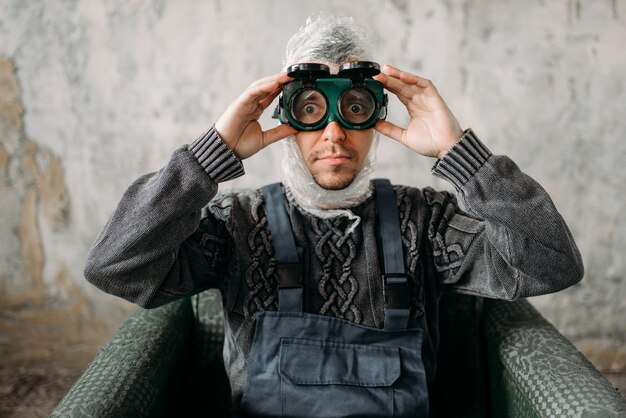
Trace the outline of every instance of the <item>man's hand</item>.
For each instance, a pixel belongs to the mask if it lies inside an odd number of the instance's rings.
[[[390,122],[381,120],[376,123],[375,130],[400,142],[421,155],[440,158],[459,141],[463,134],[461,127],[431,81],[403,71],[386,64],[379,75],[373,77],[383,84],[385,88],[395,94],[406,107],[411,117],[406,130]]]
[[[285,123],[263,132],[258,120],[262,113],[282,90],[284,84],[292,80],[286,73],[280,73],[253,82],[241,95],[230,104],[224,113],[220,116],[215,124],[216,131],[238,158],[242,160],[251,156],[272,143],[296,133],[294,129]]]

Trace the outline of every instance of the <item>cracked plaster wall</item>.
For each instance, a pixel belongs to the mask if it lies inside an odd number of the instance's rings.
[[[91,288],[82,277],[83,261],[87,250],[127,186],[140,174],[158,169],[176,147],[189,142],[210,125],[231,100],[251,81],[279,70],[285,42],[310,13],[318,10],[351,15],[371,29],[376,59],[425,76],[433,80],[463,126],[471,126],[494,152],[507,154],[549,191],[577,240],[586,264],[586,277],[580,285],[561,293],[532,299],[541,312],[604,370],[626,371],[626,286],[624,279],[626,242],[625,209],[626,108],[625,75],[626,3],[616,0],[586,2],[574,0],[540,1],[361,1],[356,8],[353,2],[256,1],[67,1],[31,2],[0,0],[0,313],[0,355],[6,365],[56,360],[82,366],[134,307]],[[381,140],[377,175],[402,184],[450,187],[429,174],[432,160],[417,156],[390,140]],[[221,187],[254,187],[280,179],[280,147],[273,147],[245,162],[248,175]],[[400,124],[406,119],[398,102],[390,107],[390,119]],[[264,115],[265,127],[273,123]]]

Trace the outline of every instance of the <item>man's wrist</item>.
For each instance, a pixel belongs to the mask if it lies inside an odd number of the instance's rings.
[[[453,139],[446,141],[449,144],[443,148],[437,155],[437,157],[440,161],[464,136],[466,132],[464,131],[459,128],[458,133],[457,131],[456,135],[450,135],[454,138]]]

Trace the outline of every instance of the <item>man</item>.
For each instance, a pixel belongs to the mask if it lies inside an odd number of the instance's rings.
[[[317,130],[296,129],[293,120],[264,131],[257,119],[296,80],[284,72],[255,81],[229,105],[214,126],[188,146],[179,147],[162,170],[141,177],[130,186],[88,255],[85,277],[103,290],[150,308],[214,287],[220,289],[226,317],[224,358],[236,413],[269,416],[427,416],[428,408],[427,386],[432,379],[438,342],[436,311],[440,293],[447,290],[510,300],[560,290],[580,281],[584,272],[580,256],[570,233],[545,191],[505,156],[493,156],[470,129],[463,131],[431,81],[387,65],[374,78],[405,105],[411,120],[402,128],[380,118],[369,129],[348,129],[345,115],[327,119]],[[333,74],[350,64],[368,59],[357,28],[348,20],[319,17],[309,22],[288,42],[286,64],[309,63],[326,65]],[[369,182],[375,159],[376,131],[395,139],[417,154],[438,158],[432,173],[450,181],[456,189],[456,197],[449,193]],[[241,161],[279,140],[285,145],[284,186],[216,195],[218,183],[244,174]],[[304,112],[316,113],[317,102],[306,96]],[[285,97],[277,113],[289,111]],[[328,75],[330,85],[340,82]]]

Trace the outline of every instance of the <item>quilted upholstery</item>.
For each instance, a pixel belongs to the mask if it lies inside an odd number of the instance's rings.
[[[185,358],[183,351],[190,337],[193,324],[191,304],[185,299],[154,310],[136,310],[113,337],[103,348],[52,413],[50,417],[116,417],[169,416],[164,393],[174,396],[180,391],[180,387],[170,386],[170,382],[176,379],[181,363]]]
[[[485,305],[486,346],[490,363],[488,368],[491,379],[491,397],[495,417],[626,417],[626,402],[612,386],[574,346],[549,323],[526,301],[507,302],[490,300]]]
[[[431,399],[436,416],[455,417],[626,417],[626,402],[580,353],[526,301],[508,302],[451,294],[443,296],[439,313],[441,343]],[[229,388],[221,360],[222,330],[223,319],[219,294],[212,290],[153,310],[138,309],[99,353],[51,415],[55,417],[226,417],[229,406]]]

